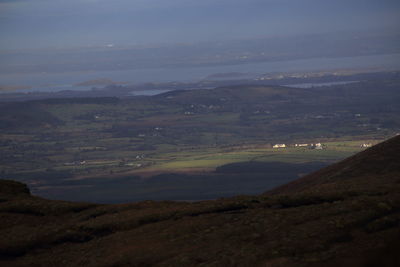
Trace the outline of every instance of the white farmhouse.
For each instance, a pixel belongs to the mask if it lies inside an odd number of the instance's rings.
[[[322,148],[323,150],[323,147],[321,143],[316,143],[315,145],[315,149],[321,150]]]
[[[307,144],[295,144],[295,147],[306,147],[309,145]]]
[[[276,144],[272,147],[275,148],[286,148],[286,144]]]

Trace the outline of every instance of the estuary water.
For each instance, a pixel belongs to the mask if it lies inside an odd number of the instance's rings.
[[[326,70],[366,68],[381,70],[400,70],[400,54],[389,54],[387,55],[375,55],[351,57],[333,58],[317,58],[296,60],[269,62],[263,62],[233,65],[194,67],[164,68],[138,69],[111,71],[74,72],[52,73],[5,74],[0,74],[0,86],[10,85],[27,86],[32,88],[24,90],[19,90],[19,92],[29,92],[42,91],[46,92],[68,90],[89,90],[92,86],[84,87],[74,85],[82,82],[97,79],[109,79],[119,82],[126,82],[130,84],[139,84],[149,82],[168,82],[175,81],[182,82],[199,81],[210,75],[217,73],[224,73],[237,72],[261,74],[277,72],[289,72],[322,71]]]

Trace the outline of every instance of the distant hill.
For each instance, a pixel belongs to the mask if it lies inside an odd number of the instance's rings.
[[[53,127],[58,125],[62,125],[62,121],[36,103],[27,103],[12,103],[0,104],[0,129],[26,129],[28,128]]]
[[[16,85],[18,86],[8,85],[0,85],[0,92],[9,91],[16,91],[20,90],[31,89],[31,87],[29,86],[20,86]]]
[[[5,266],[398,266],[399,258],[398,252],[400,220],[400,135],[350,158],[260,196],[238,196],[233,198],[196,202],[161,202],[147,201],[133,204],[103,205],[47,200],[29,195],[26,186],[16,182],[0,181],[0,265]]]
[[[186,103],[216,104],[241,103],[242,105],[251,102],[252,104],[265,103],[264,101],[278,101],[294,99],[297,97],[307,98],[308,97],[312,97],[313,91],[306,89],[292,88],[280,86],[268,86],[246,85],[240,85],[236,86],[220,87],[214,89],[206,90],[182,90],[169,92],[159,95],[153,98],[167,98],[169,102]]]
[[[86,81],[80,83],[74,84],[77,86],[100,86],[117,85],[126,84],[126,82],[117,82],[110,79],[102,78],[100,79],[98,79]]]

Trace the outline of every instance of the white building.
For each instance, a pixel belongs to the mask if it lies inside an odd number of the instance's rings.
[[[272,147],[275,148],[286,148],[286,145],[284,144],[276,144]]]
[[[367,148],[372,147],[372,144],[370,143],[365,143],[360,146],[363,148]]]
[[[307,144],[295,144],[295,147],[306,147],[309,145]]]
[[[319,149],[319,150],[323,149],[323,147],[321,143],[316,143],[315,145],[315,149]]]

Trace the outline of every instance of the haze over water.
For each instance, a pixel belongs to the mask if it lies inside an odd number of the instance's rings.
[[[0,74],[0,84],[31,85],[33,89],[25,90],[19,92],[38,91],[84,90],[89,90],[92,86],[85,87],[75,85],[83,81],[106,78],[116,81],[128,82],[130,84],[137,84],[149,82],[169,82],[174,81],[183,82],[198,81],[204,79],[209,75],[217,73],[241,72],[246,73],[251,73],[255,75],[276,72],[299,72],[358,68],[383,70],[400,69],[400,54],[394,54],[390,55],[378,55],[354,57],[334,58],[318,58],[272,62],[267,62],[222,66],[193,67],[189,68],[159,68],[139,69],[112,71],[74,72],[56,73],[14,74]]]
[[[0,2],[0,86],[17,86],[30,87],[29,91],[87,90],[87,87],[78,87],[73,85],[84,81],[107,78],[119,82],[137,83],[199,80],[216,73],[240,72],[254,74],[275,72],[313,71],[339,69],[368,68],[380,70],[400,69],[400,2],[392,0],[343,0],[331,1],[309,0],[170,0],[117,0],[113,1],[101,0],[5,0]]]

